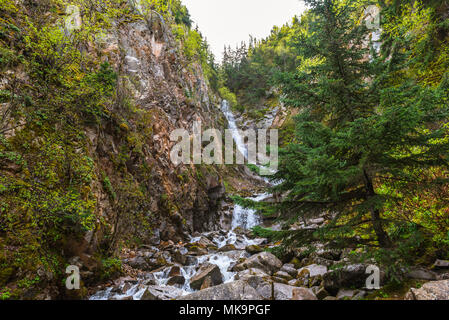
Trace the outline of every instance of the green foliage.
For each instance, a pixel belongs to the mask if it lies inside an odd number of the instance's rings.
[[[122,272],[122,264],[120,259],[119,258],[115,258],[111,257],[113,258],[106,258],[102,260],[101,271],[101,276],[102,280],[108,279],[119,276]]]
[[[284,247],[326,242],[332,247],[359,247],[369,256],[359,256],[363,260],[373,258],[387,268],[390,280],[399,279],[402,268],[415,263],[428,263],[436,257],[443,258],[446,254],[449,225],[447,218],[447,198],[449,134],[446,122],[448,117],[447,50],[448,31],[446,21],[441,16],[444,5],[418,1],[396,6],[386,6],[383,11],[383,30],[381,51],[377,52],[367,41],[371,33],[362,22],[365,7],[369,2],[349,0],[307,1],[311,9],[291,25],[273,29],[272,36],[248,49],[243,46],[236,51],[228,50],[224,65],[225,83],[237,95],[237,99],[250,101],[251,90],[258,88],[252,85],[250,79],[260,79],[265,89],[276,84],[286,106],[299,115],[286,120],[288,131],[281,134],[282,146],[279,172],[272,178],[283,182],[271,190],[287,195],[282,201],[269,208],[238,199],[239,204],[257,209],[260,213],[281,212],[281,218],[287,224],[327,211],[330,221],[323,226],[313,229],[274,232],[260,228],[255,229],[256,234],[276,240],[283,240]],[[251,72],[263,68],[254,68],[258,53],[270,68],[268,79],[263,81]],[[269,51],[285,52],[285,60],[279,59],[281,53],[268,63]],[[267,97],[256,95],[255,101],[261,101]]]

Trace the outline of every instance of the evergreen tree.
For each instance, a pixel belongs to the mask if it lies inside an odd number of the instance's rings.
[[[309,0],[308,31],[297,34],[291,45],[296,49],[301,61],[296,71],[283,73],[278,76],[278,81],[284,95],[286,105],[299,110],[296,120],[296,139],[282,151],[279,171],[275,177],[283,182],[274,189],[287,195],[278,206],[283,218],[292,222],[311,214],[327,212],[330,218],[330,222],[322,227],[280,233],[286,243],[310,243],[318,239],[335,246],[346,247],[359,244],[389,248],[396,245],[392,238],[392,230],[406,222],[386,216],[387,207],[392,207],[402,200],[402,190],[415,190],[446,182],[423,174],[427,170],[434,168],[447,168],[447,158],[449,147],[447,136],[448,102],[447,85],[431,88],[422,86],[404,76],[407,66],[407,52],[394,46],[379,57],[368,42],[370,30],[360,22],[364,12],[359,1]]]

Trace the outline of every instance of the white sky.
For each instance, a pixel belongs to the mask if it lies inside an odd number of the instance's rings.
[[[299,0],[181,0],[187,6],[194,24],[198,24],[199,29],[210,45],[217,61],[221,61],[224,45],[229,45],[233,48],[242,41],[247,41],[250,34],[258,39],[262,39],[269,35],[271,30],[274,25],[281,26],[290,21],[294,15],[301,15],[305,7],[303,2]]]

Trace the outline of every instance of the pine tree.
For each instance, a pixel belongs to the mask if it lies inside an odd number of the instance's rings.
[[[391,46],[391,50],[378,56],[367,41],[370,31],[360,22],[363,11],[359,1],[307,0],[310,9],[307,32],[296,34],[293,44],[301,61],[296,71],[278,75],[278,81],[284,95],[285,105],[299,109],[299,114],[296,118],[296,140],[282,151],[279,171],[274,178],[283,180],[274,190],[287,195],[278,206],[283,218],[292,222],[311,214],[327,212],[330,220],[324,227],[284,232],[280,234],[287,243],[309,243],[320,240],[336,246],[346,247],[359,244],[389,248],[395,245],[389,232],[397,225],[404,222],[385,217],[386,206],[393,206],[401,200],[401,190],[427,187],[441,182],[428,177],[423,178],[423,173],[430,168],[447,167],[449,146],[447,136],[448,102],[447,87],[426,88],[404,77],[407,52]]]

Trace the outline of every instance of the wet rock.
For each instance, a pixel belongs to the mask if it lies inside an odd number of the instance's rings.
[[[188,250],[184,248],[180,248],[180,249],[174,251],[172,255],[174,262],[180,263],[182,265],[186,265],[187,261],[187,257],[186,255],[188,251]]]
[[[327,301],[331,301],[338,300],[336,297],[332,296],[328,296],[323,299],[323,300]]]
[[[181,268],[178,266],[172,266],[169,271],[168,274],[169,277],[180,276],[181,276]]]
[[[182,265],[189,266],[196,265],[198,262],[198,258],[194,256],[185,256],[186,258],[186,262]]]
[[[449,280],[443,280],[441,281],[435,281],[426,283],[419,289],[413,288],[405,295],[405,300],[449,300]]]
[[[248,283],[244,281],[240,280],[228,283],[219,285],[184,296],[177,299],[180,300],[223,300],[227,301],[234,300],[263,300],[262,296],[252,287]]]
[[[246,246],[245,250],[249,253],[252,254],[256,254],[262,252],[263,250],[260,246],[256,245],[248,245],[250,246]]]
[[[217,250],[220,252],[225,252],[232,251],[236,250],[236,248],[234,244],[227,244]]]
[[[202,236],[198,242],[196,243],[199,244],[200,246],[207,247],[205,248],[210,247],[215,247],[215,244],[210,240],[206,237]]]
[[[133,300],[133,296],[125,296],[123,297],[118,298],[115,300],[126,301],[131,301]]]
[[[182,295],[183,291],[179,289],[172,287],[149,286],[148,286],[144,293],[143,294],[141,300],[173,300]]]
[[[173,276],[167,281],[167,285],[170,286],[182,287],[185,283],[185,278],[181,275],[176,275],[178,276]]]
[[[237,271],[240,271],[251,268],[255,268],[260,269],[269,274],[272,274],[277,271],[282,267],[282,263],[277,257],[272,254],[268,252],[262,252],[252,256],[244,261],[244,262],[237,265],[233,268]]]
[[[192,289],[199,290],[206,279],[208,277],[210,277],[212,281],[212,285],[215,286],[220,284],[223,282],[223,278],[219,268],[217,265],[207,263],[203,265],[202,265],[196,274],[192,277],[190,281],[190,285]]]
[[[188,255],[198,256],[207,255],[208,253],[207,249],[203,248],[204,247],[196,246],[195,245],[190,247],[189,248]]]
[[[408,277],[412,279],[423,280],[438,280],[438,274],[432,271],[426,269],[420,268],[413,268],[415,269],[411,269],[407,274],[407,278]]]

